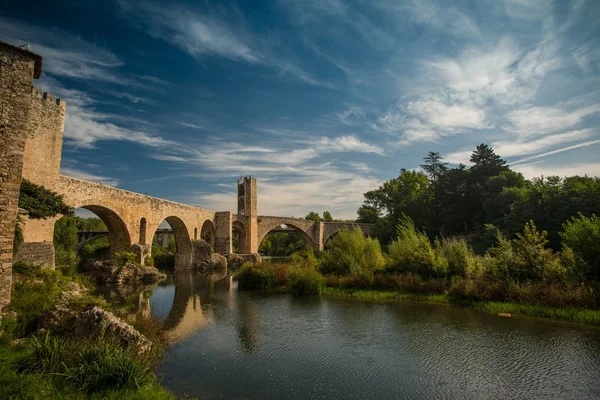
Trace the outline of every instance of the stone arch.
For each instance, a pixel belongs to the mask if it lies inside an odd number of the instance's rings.
[[[184,268],[188,268],[191,264],[192,247],[188,229],[182,219],[176,216],[169,216],[164,218],[170,226],[173,232],[176,246],[175,265],[175,269]]]
[[[84,208],[96,214],[104,223],[107,227],[109,232],[109,237],[111,248],[111,253],[126,251],[130,251],[132,244],[131,236],[124,220],[114,211],[106,207],[98,205],[82,205],[75,208]]]
[[[200,231],[201,235],[201,239],[206,241],[213,249],[215,245],[215,241],[216,233],[215,227],[212,221],[207,219],[203,224]]]
[[[237,241],[237,252],[241,254],[250,253],[250,251],[248,247],[248,243],[246,235],[246,228],[243,222],[239,221],[232,221],[232,232],[231,237],[233,238],[234,242]]]
[[[295,231],[300,233],[302,237],[309,246],[310,248],[318,250],[318,244],[315,244],[315,242],[309,233],[308,233],[298,225],[291,222],[283,222],[279,221],[278,223],[272,223],[261,229],[262,233],[259,233],[258,238],[259,247],[265,237],[274,229],[278,228],[283,225],[289,228],[291,228]]]
[[[139,240],[139,244],[143,245],[147,244],[146,241],[147,225],[147,221],[145,217],[140,218],[140,225]]]

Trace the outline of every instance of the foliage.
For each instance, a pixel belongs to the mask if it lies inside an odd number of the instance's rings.
[[[465,239],[444,238],[436,242],[437,246],[448,263],[448,272],[450,276],[472,276],[481,273],[481,266]]]
[[[154,267],[154,258],[150,255],[149,255],[144,258],[144,266]]]
[[[158,252],[153,255],[154,266],[159,269],[165,269],[170,270],[174,269],[175,263],[175,256],[172,254],[164,252]]]
[[[388,246],[388,251],[391,259],[390,263],[389,270],[397,273],[407,273],[411,272],[427,278],[440,277],[446,276],[448,272],[448,262],[443,256],[438,249],[433,247],[427,235],[423,232],[416,229],[412,220],[405,215],[397,227],[397,239]]]
[[[287,278],[287,268],[285,264],[268,263],[247,263],[243,265],[238,274],[239,287],[242,289],[271,289],[285,285]]]
[[[22,221],[18,215],[17,217],[17,222],[16,222],[14,235],[13,242],[13,255],[15,255],[19,247],[24,241],[22,226],[21,227]]]
[[[560,234],[565,251],[572,255],[574,262],[575,274],[585,282],[596,281],[600,282],[600,218],[594,214],[589,218],[580,213],[578,216],[571,219],[563,224],[563,230]]]
[[[132,264],[140,266],[139,265],[139,256],[132,252],[122,251],[124,252],[119,252],[115,253],[115,264],[118,266],[123,266],[126,264]]]
[[[363,234],[359,227],[351,231],[345,230],[341,231],[326,243],[326,250],[323,255],[321,261],[321,272],[328,274],[346,275],[359,272],[371,273],[376,270],[383,268],[385,264],[385,260],[378,241],[372,238],[366,238]]]
[[[292,294],[296,296],[320,295],[325,286],[325,279],[315,268],[304,268],[296,266],[289,268],[287,276],[287,285]]]
[[[64,203],[63,196],[47,189],[42,186],[34,184],[26,179],[22,179],[19,200],[19,207],[27,210],[29,214],[29,218],[36,219],[41,219],[53,217],[59,214],[72,214],[72,209]]]
[[[318,213],[313,211],[309,212],[304,218],[306,220],[318,222],[322,220]]]
[[[330,212],[328,211],[324,211],[323,214],[322,220],[326,222],[333,222],[334,220]]]
[[[267,235],[262,241],[259,248],[259,253],[266,256],[288,256],[298,251],[308,249],[308,245],[300,232],[276,232]]]
[[[490,238],[486,233],[486,226],[491,224],[511,237],[522,230],[523,226],[531,220],[541,229],[548,232],[549,246],[556,251],[560,249],[560,232],[564,222],[581,212],[585,216],[600,215],[600,178],[573,176],[562,179],[558,177],[545,177],[528,181],[521,174],[511,170],[503,159],[489,146],[482,144],[475,149],[470,159],[473,165],[469,167],[461,164],[453,168],[448,168],[440,154],[431,151],[424,159],[423,173],[401,169],[399,176],[385,182],[377,189],[364,193],[364,203],[358,210],[358,221],[376,224],[377,236],[384,245],[390,242],[396,237],[396,227],[404,214],[412,217],[416,227],[430,236],[464,234]],[[480,251],[484,251],[491,243],[482,243]]]

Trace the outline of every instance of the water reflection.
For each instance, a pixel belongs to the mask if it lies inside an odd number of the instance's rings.
[[[285,295],[266,296],[258,293],[238,292],[235,282],[228,276],[207,277],[189,272],[173,275],[171,283],[152,288],[152,296],[137,294],[138,313],[150,313],[161,320],[172,345],[165,362],[158,368],[166,386],[176,394],[202,398],[326,398],[330,399],[397,398],[600,398],[600,329],[537,319],[505,319],[463,308],[412,303],[378,304],[322,298],[295,298]]]

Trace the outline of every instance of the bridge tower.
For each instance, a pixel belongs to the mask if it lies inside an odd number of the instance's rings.
[[[238,180],[238,197],[237,201],[238,205],[238,218],[239,218],[244,220],[245,234],[246,239],[244,249],[240,249],[240,252],[246,254],[253,253],[257,253],[260,243],[258,243],[257,196],[257,180],[253,177],[245,177]]]

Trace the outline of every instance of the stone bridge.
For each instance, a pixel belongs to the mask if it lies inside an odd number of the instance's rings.
[[[66,103],[32,85],[34,78],[39,78],[42,70],[42,58],[26,50],[0,42],[0,263],[0,309],[7,303],[10,295],[13,256],[12,252],[20,184],[22,177],[60,194],[70,207],[90,210],[103,220],[110,233],[111,252],[132,251],[139,255],[140,262],[150,252],[153,237],[162,221],[166,220],[172,228],[176,243],[176,269],[192,269],[196,260],[196,249],[204,248],[202,240],[209,242],[217,253],[231,254],[234,235],[239,239],[239,253],[256,253],[261,241],[269,231],[283,225],[298,231],[315,250],[322,250],[326,240],[336,232],[360,226],[365,234],[372,233],[372,226],[363,224],[315,222],[299,219],[257,215],[257,186],[255,178],[247,177],[237,181],[237,214],[227,211],[215,211],[140,194],[96,183],[60,175],[60,171]],[[16,260],[54,266],[53,232],[57,218],[42,220],[29,220],[24,216],[23,233],[24,241],[15,256]]]

